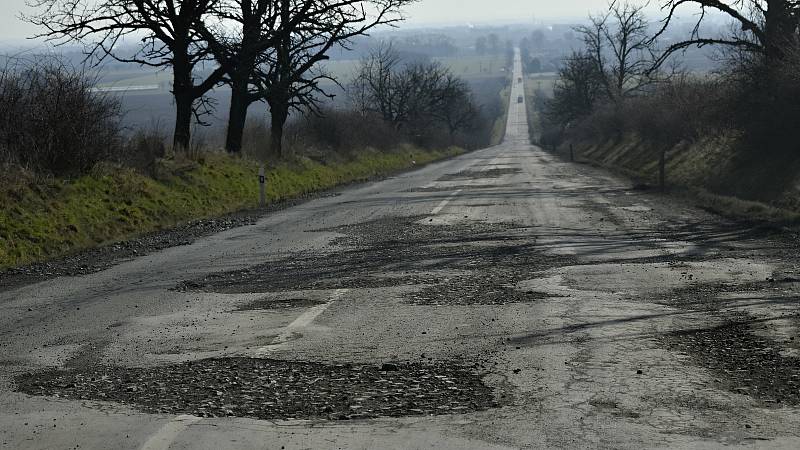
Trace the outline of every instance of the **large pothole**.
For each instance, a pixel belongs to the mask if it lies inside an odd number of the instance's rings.
[[[484,384],[477,373],[451,362],[394,364],[384,364],[380,366],[334,365],[315,363],[246,358],[209,359],[169,366],[140,368],[102,367],[86,370],[51,371],[20,376],[16,381],[19,391],[36,396],[53,396],[70,399],[119,402],[149,413],[188,414],[204,417],[246,417],[271,420],[312,419],[342,420],[387,417],[452,414],[483,410],[497,405],[491,389]]]
[[[516,284],[536,272],[575,263],[573,257],[547,254],[539,251],[529,229],[513,224],[496,224],[473,222],[438,225],[425,223],[422,216],[400,218],[394,217],[324,230],[343,234],[331,243],[341,250],[319,254],[300,254],[237,271],[212,274],[202,279],[182,282],[177,289],[230,293],[269,292],[289,290],[378,288],[400,286],[420,286],[419,290],[407,292],[404,297],[412,304],[438,305],[503,304],[534,301],[542,297],[516,290]]]
[[[522,169],[518,168],[497,168],[491,169],[477,171],[471,170],[467,170],[456,173],[448,174],[442,176],[436,181],[471,180],[489,178],[498,178],[503,176],[522,173]]]
[[[744,316],[738,320],[728,321],[720,325],[694,330],[681,331],[662,337],[668,346],[689,354],[698,365],[709,369],[719,377],[715,380],[723,387],[737,393],[751,396],[767,403],[796,405],[800,404],[800,359],[783,355],[781,351],[782,345],[772,339],[754,334],[751,327],[757,320]]]

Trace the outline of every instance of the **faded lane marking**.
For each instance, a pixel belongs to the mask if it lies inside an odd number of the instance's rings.
[[[155,434],[148,439],[141,448],[141,450],[167,450],[180,434],[190,426],[202,420],[202,418],[189,415],[181,415],[176,417],[165,425]]]
[[[442,200],[438,206],[430,213],[433,215],[435,215],[442,211],[455,196],[456,196],[463,191],[460,189],[458,190],[457,190],[451,194],[446,199]]]
[[[285,343],[289,341],[294,333],[301,329],[305,328],[312,324],[314,320],[329,308],[333,303],[339,299],[349,291],[349,289],[339,289],[334,291],[327,303],[313,307],[301,315],[285,328],[283,332],[276,337],[271,344],[262,347],[256,350],[256,354],[266,354],[283,347]]]

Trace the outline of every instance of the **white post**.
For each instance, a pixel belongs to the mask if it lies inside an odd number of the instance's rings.
[[[266,182],[265,169],[263,165],[259,168],[259,176],[258,174],[259,184],[260,200],[259,204],[263,209],[266,205],[266,199],[265,186]]]

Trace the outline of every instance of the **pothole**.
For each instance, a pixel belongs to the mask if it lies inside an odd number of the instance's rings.
[[[504,184],[482,185],[471,185],[439,186],[417,187],[403,191],[408,193],[417,192],[452,192],[458,190],[466,191],[473,190],[496,189],[511,189],[520,190],[520,184],[528,184],[526,183],[522,183],[518,184]]]
[[[535,272],[576,263],[573,257],[546,254],[539,250],[529,229],[515,224],[497,224],[474,222],[440,225],[422,223],[423,216],[391,217],[368,222],[322,230],[344,235],[333,240],[332,245],[340,247],[337,251],[320,254],[301,254],[237,271],[213,274],[201,279],[182,282],[177,289],[229,293],[266,292],[289,290],[382,288],[400,286],[421,286],[420,291],[403,294],[410,304],[429,305],[503,304],[535,301],[538,297],[515,289],[516,284]]]
[[[307,362],[246,358],[205,359],[176,365],[142,368],[100,367],[88,370],[51,371],[20,376],[16,380],[18,391],[31,395],[50,396],[78,400],[111,401],[129,405],[147,413],[170,414],[188,414],[204,417],[245,417],[268,420],[313,419],[341,420],[409,416],[453,414],[484,410],[497,406],[492,390],[484,384],[477,373],[451,362],[390,364],[380,366],[334,365]]]
[[[475,179],[494,178],[498,178],[502,176],[507,175],[522,173],[522,169],[518,168],[499,168],[495,169],[491,169],[478,171],[467,170],[451,174],[445,174],[436,181],[470,180]]]
[[[481,276],[468,276],[451,278],[441,283],[428,286],[417,292],[408,293],[403,296],[410,304],[432,306],[504,305],[516,303],[529,303],[560,296],[537,291],[528,291],[520,290],[513,287],[520,278],[509,275],[488,274]]]
[[[309,308],[321,305],[326,303],[326,301],[306,298],[296,298],[280,299],[264,298],[248,303],[237,308],[237,311],[275,310],[298,308]]]
[[[751,396],[767,403],[796,405],[800,404],[800,358],[784,356],[781,352],[781,344],[763,336],[759,336],[752,332],[751,326],[755,321],[745,316],[738,321],[732,321],[698,330],[681,331],[668,335],[663,338],[667,345],[690,355],[697,364],[711,370],[719,377],[715,381],[723,387],[737,393]]]

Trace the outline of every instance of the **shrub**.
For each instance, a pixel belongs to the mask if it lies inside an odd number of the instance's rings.
[[[116,153],[120,146],[120,104],[117,99],[96,90],[94,80],[81,70],[69,67],[53,59],[46,58],[33,62],[17,61],[0,70],[0,157],[6,163],[17,164],[38,172],[61,176],[86,173],[97,163]]]

